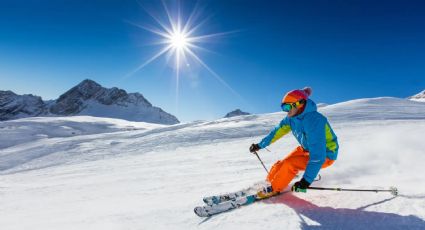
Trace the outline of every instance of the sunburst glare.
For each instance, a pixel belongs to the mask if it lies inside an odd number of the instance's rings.
[[[173,15],[166,3],[162,0],[162,4],[167,20],[163,20],[151,11],[144,9],[155,21],[159,25],[156,27],[146,26],[131,22],[128,23],[148,31],[159,37],[155,45],[161,45],[162,47],[159,51],[126,76],[128,77],[139,71],[150,63],[165,55],[174,62],[173,65],[175,70],[176,84],[176,105],[177,107],[178,88],[181,68],[189,66],[189,60],[197,63],[204,68],[225,87],[242,100],[245,101],[241,96],[214,71],[200,58],[196,51],[210,51],[201,44],[215,39],[221,36],[237,32],[235,31],[207,34],[200,34],[200,30],[205,24],[207,19],[199,21],[200,15],[199,5],[196,5],[190,15],[186,19],[181,16],[180,7],[176,7]]]
[[[188,44],[188,42],[187,35],[179,31],[175,31],[171,36],[169,39],[169,43],[176,49],[183,49],[187,48]]]

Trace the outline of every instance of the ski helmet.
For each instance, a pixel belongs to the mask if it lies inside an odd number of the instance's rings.
[[[287,93],[282,99],[282,104],[285,103],[294,103],[298,102],[302,100],[307,100],[308,98],[311,94],[312,93],[312,89],[309,87],[304,87],[306,88],[293,90]]]

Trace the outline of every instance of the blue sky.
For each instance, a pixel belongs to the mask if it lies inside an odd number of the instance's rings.
[[[253,113],[265,113],[279,111],[281,98],[286,91],[307,86],[313,87],[313,100],[330,104],[357,98],[385,96],[406,97],[425,89],[425,1],[364,1],[360,0],[336,1],[265,1],[219,0],[181,1],[179,5],[184,20],[197,5],[202,10],[198,22],[208,18],[195,33],[200,35],[233,31],[233,33],[211,39],[200,45],[210,51],[197,50],[196,53],[232,90],[224,85],[212,74],[201,65],[193,61],[180,71],[178,87],[174,68],[164,55],[130,76],[128,74],[160,50],[161,46],[151,44],[158,41],[159,37],[148,31],[132,25],[159,26],[148,13],[165,16],[161,1],[112,0],[72,1],[24,0],[6,1],[0,0],[0,90],[11,90],[19,94],[30,93],[41,96],[45,99],[56,99],[59,95],[86,78],[92,79],[106,87],[118,87],[130,92],[140,92],[152,103],[175,115],[182,121],[220,118],[228,112],[237,108]],[[176,1],[164,1],[172,13],[177,12]]]

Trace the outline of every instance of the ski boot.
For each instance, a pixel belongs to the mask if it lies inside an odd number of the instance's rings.
[[[280,193],[276,191],[273,191],[272,187],[273,186],[269,185],[264,187],[259,191],[258,191],[256,195],[257,199],[262,200],[260,199],[265,199],[276,195]]]

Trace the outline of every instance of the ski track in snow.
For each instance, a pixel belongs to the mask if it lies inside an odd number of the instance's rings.
[[[321,171],[322,181],[314,182],[314,186],[386,189],[396,184],[401,195],[393,197],[388,193],[364,193],[321,191],[310,190],[305,194],[285,193],[279,196],[206,219],[197,217],[192,211],[195,206],[203,205],[201,197],[239,190],[264,179],[265,173],[257,158],[247,151],[250,144],[258,141],[283,118],[283,113],[244,116],[207,122],[203,121],[169,126],[152,126],[146,123],[133,123],[131,127],[117,120],[109,121],[108,125],[91,129],[85,124],[72,123],[66,119],[55,126],[48,122],[36,125],[26,120],[17,127],[2,130],[0,156],[0,229],[229,229],[425,229],[425,186],[422,182],[425,143],[423,136],[425,129],[425,107],[417,102],[408,103],[415,108],[398,116],[395,110],[388,108],[380,114],[368,114],[377,108],[361,107],[356,101],[324,107],[323,112],[328,115],[340,142],[339,158],[333,166]],[[270,151],[260,151],[260,155],[268,167],[298,146],[295,139],[289,134],[269,147]],[[79,134],[65,135],[66,129],[49,133],[44,136],[23,135],[29,132],[33,134],[44,131],[43,126],[49,129],[62,126],[87,128]],[[348,119],[341,111],[341,106],[347,110],[352,109]],[[13,127],[8,122],[2,122],[1,127]],[[95,126],[101,121],[92,121]],[[18,135],[23,138],[15,142]],[[111,129],[111,124],[117,124]]]

